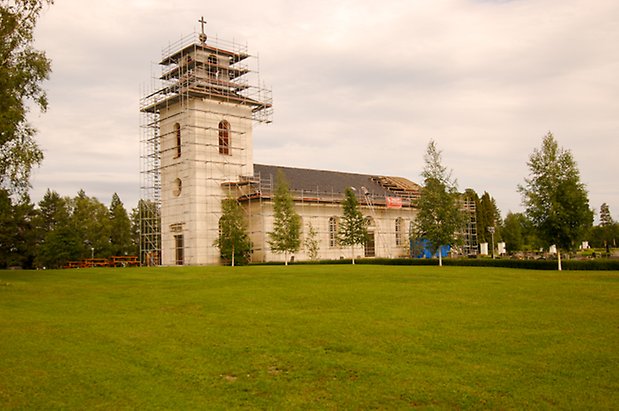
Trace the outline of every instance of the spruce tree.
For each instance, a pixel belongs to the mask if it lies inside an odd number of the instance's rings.
[[[131,222],[124,206],[117,193],[114,193],[112,199],[109,210],[110,226],[110,237],[111,253],[114,255],[119,255],[134,254],[135,251],[132,245],[131,230]]]

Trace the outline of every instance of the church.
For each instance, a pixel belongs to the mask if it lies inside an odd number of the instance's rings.
[[[355,258],[374,257],[394,258],[409,255],[409,235],[416,213],[414,202],[420,191],[419,185],[403,177],[284,167],[254,163],[252,131],[254,124],[271,122],[273,108],[271,92],[260,84],[259,74],[250,63],[255,59],[248,53],[246,46],[207,37],[204,31],[205,20],[201,19],[202,31],[180,39],[163,50],[156,82],[143,96],[140,102],[141,122],[141,195],[145,207],[141,207],[141,258],[144,263],[156,265],[213,265],[222,263],[219,250],[213,245],[218,236],[222,200],[230,196],[237,198],[246,213],[252,247],[251,262],[283,261],[284,255],[271,252],[268,234],[273,228],[273,197],[276,175],[280,169],[285,176],[302,222],[302,245],[310,228],[315,232],[319,259],[351,258],[351,248],[339,246],[337,235],[345,189],[350,187],[354,190],[367,223],[369,238],[364,247],[356,247]],[[310,260],[308,250],[303,246],[291,257],[297,260]]]

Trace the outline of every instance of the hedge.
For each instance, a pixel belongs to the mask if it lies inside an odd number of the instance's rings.
[[[443,265],[448,266],[502,267],[507,268],[545,270],[557,270],[557,260],[549,260],[489,259],[448,258],[443,258]],[[566,259],[561,261],[563,270],[588,270],[592,271],[607,270],[615,270],[619,271],[619,259],[594,259],[582,260]],[[356,264],[384,265],[412,265],[425,266],[438,265],[438,259],[382,258],[363,258],[354,260]],[[339,259],[335,260],[301,261],[292,262],[288,264],[351,264],[351,259]],[[251,263],[251,265],[283,265],[283,262],[267,262],[265,263]]]

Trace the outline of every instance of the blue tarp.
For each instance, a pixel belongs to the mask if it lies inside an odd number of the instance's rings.
[[[438,254],[432,255],[429,249],[429,241],[425,239],[415,241],[411,239],[411,248],[410,246],[411,253],[412,258],[427,258],[438,257]],[[450,251],[450,245],[445,245],[440,247],[440,252],[442,257],[447,257]]]

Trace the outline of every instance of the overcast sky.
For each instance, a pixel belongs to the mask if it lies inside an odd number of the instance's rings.
[[[486,190],[495,198],[502,213],[523,210],[517,188],[528,174],[527,159],[548,131],[552,131],[561,146],[572,151],[589,192],[590,206],[598,212],[603,201],[609,204],[614,219],[619,219],[619,4],[614,0],[419,0],[294,1],[276,0],[223,2],[138,0],[108,1],[58,0],[42,14],[36,33],[37,45],[53,60],[53,72],[46,86],[51,104],[47,114],[31,113],[46,158],[33,179],[32,199],[37,202],[48,188],[73,197],[80,188],[107,204],[117,191],[128,210],[135,206],[139,197],[139,100],[164,47],[199,29],[198,19],[204,14],[208,35],[247,44],[251,54],[259,55],[261,80],[274,90],[274,123],[254,128],[254,161],[258,163],[405,177],[420,183],[425,147],[434,138],[460,189],[473,188],[480,196]]]

